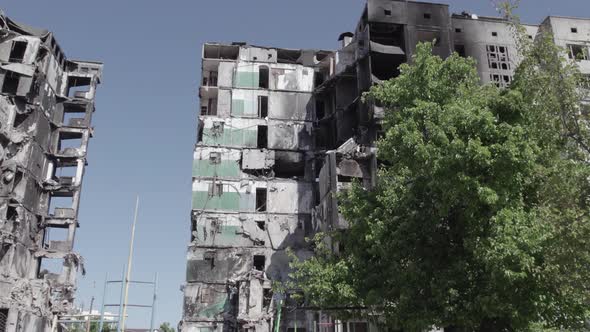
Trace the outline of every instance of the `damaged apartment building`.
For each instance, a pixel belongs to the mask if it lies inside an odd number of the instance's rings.
[[[375,184],[378,164],[374,142],[380,136],[384,109],[370,102],[363,102],[360,96],[372,86],[399,75],[398,65],[410,61],[418,43],[434,41],[433,52],[444,59],[453,53],[474,58],[483,84],[509,85],[519,60],[510,24],[506,20],[466,13],[450,14],[448,4],[387,0],[368,0],[355,31],[340,34],[341,47],[335,51],[287,49],[255,46],[244,43],[206,43],[203,47],[197,143],[194,152],[191,242],[188,248],[186,282],[184,286],[184,313],[180,330],[189,332],[262,331],[364,332],[379,330],[374,323],[363,321],[336,321],[326,312],[307,309],[290,295],[273,292],[273,284],[287,281],[289,272],[287,248],[301,259],[314,254],[305,239],[320,231],[346,230],[348,224],[338,213],[337,193],[356,179],[369,188]],[[588,46],[590,39],[590,20],[558,17],[549,17],[539,25],[525,26],[531,40],[543,31],[552,31],[557,44],[568,50],[564,56],[578,62],[583,73],[590,74]],[[335,242],[332,250],[340,250]]]
[[[0,10],[0,332],[35,332],[52,331],[59,315],[69,311],[73,303],[77,274],[84,269],[82,258],[73,249],[76,230],[79,225],[77,218],[88,143],[92,135],[91,118],[94,111],[95,90],[101,79],[102,63],[68,60],[52,33],[18,23],[3,15]]]

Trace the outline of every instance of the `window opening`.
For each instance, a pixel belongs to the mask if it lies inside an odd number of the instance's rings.
[[[210,152],[210,154],[209,159],[211,164],[220,164],[221,162],[221,153],[219,152]]]
[[[572,27],[571,30],[572,33],[578,33],[578,31],[577,27]]]
[[[567,45],[568,51],[568,55],[570,59],[579,60],[589,60],[588,52],[587,48],[583,45],[573,44],[569,44]]]
[[[259,69],[259,88],[269,89],[269,70],[268,66],[260,66]]]
[[[392,15],[392,11],[387,9],[384,9],[384,15],[386,16],[390,16]]]
[[[265,267],[265,256],[263,255],[254,255],[253,259],[253,263],[254,269],[260,271],[264,271]]]
[[[431,19],[431,14],[429,13],[424,13],[424,19]]]
[[[498,33],[496,32],[492,32],[492,36],[495,37],[499,36],[498,35]]]
[[[265,188],[256,188],[256,198],[255,196],[256,202],[256,212],[263,212],[267,211],[267,189]]]
[[[259,117],[262,118],[266,118],[268,115],[268,96],[258,96],[258,109]]]
[[[9,62],[23,63],[24,57],[27,47],[27,42],[25,41],[13,41],[11,52],[9,58]]]
[[[19,83],[19,79],[20,79],[19,75],[13,72],[7,72],[4,78],[4,80],[2,88],[2,92],[8,94],[16,95],[18,90]]]
[[[209,196],[222,196],[223,192],[223,183],[219,182],[214,182],[216,183],[211,183],[209,186]]]
[[[268,128],[266,125],[262,125],[257,127],[257,148],[259,148],[263,149],[267,148],[268,142]]]
[[[510,57],[508,52],[508,48],[506,46],[494,45],[486,45],[488,61],[489,68],[492,69],[511,70]]]
[[[324,101],[320,99],[316,99],[316,104],[315,102],[316,108],[315,106],[316,112],[316,119],[319,120],[324,118],[325,116],[325,105]]]
[[[263,290],[263,307],[266,308],[270,307],[272,300],[273,296],[272,291],[272,289],[266,288],[264,289]]]
[[[465,45],[455,45],[455,50],[458,54],[458,55],[462,57],[466,57],[466,52]]]

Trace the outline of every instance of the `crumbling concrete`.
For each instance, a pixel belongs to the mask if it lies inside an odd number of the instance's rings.
[[[346,231],[348,224],[339,213],[337,194],[356,180],[368,189],[376,184],[378,165],[375,142],[382,133],[383,106],[361,100],[362,94],[372,86],[399,75],[398,65],[411,60],[418,42],[434,41],[433,52],[446,59],[453,52],[475,58],[482,84],[510,85],[519,60],[516,43],[509,23],[502,19],[464,13],[449,15],[448,5],[422,2],[387,0],[368,0],[355,31],[340,34],[341,49],[334,51],[294,50],[253,46],[243,43],[227,45],[208,43],[203,46],[202,79],[198,137],[194,155],[191,241],[188,252],[187,283],[184,287],[184,315],[181,324],[182,331],[270,331],[277,323],[279,305],[283,307],[279,328],[283,331],[361,332],[377,330],[377,325],[371,320],[336,321],[328,311],[315,311],[293,300],[290,292],[273,294],[273,283],[285,281],[289,273],[287,247],[300,257],[307,257],[314,253],[304,239],[319,231]],[[526,24],[525,29],[533,40],[542,31],[552,31],[556,42],[568,51],[563,56],[577,62],[583,74],[590,74],[588,43],[590,39],[590,20],[550,17],[539,26]],[[341,249],[328,238],[328,244],[336,253]]]
[[[70,311],[73,302],[78,272],[83,271],[83,260],[73,249],[82,181],[85,167],[88,141],[92,134],[90,123],[94,107],[94,94],[101,77],[102,67],[101,63],[67,60],[52,33],[17,23],[0,14],[0,324],[5,332],[20,331],[50,331],[54,316]]]

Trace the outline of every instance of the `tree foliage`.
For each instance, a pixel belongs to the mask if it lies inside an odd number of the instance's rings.
[[[411,63],[402,65],[400,76],[372,88],[365,98],[385,106],[384,136],[377,142],[380,162],[377,187],[365,190],[358,183],[339,197],[341,213],[350,222],[350,229],[342,234],[325,234],[341,242],[345,253],[336,255],[322,247],[323,239],[316,239],[320,249],[315,258],[305,261],[293,260],[293,280],[306,294],[311,304],[323,307],[342,306],[369,308],[362,313],[379,313],[386,325],[408,331],[420,331],[434,326],[459,328],[465,331],[519,331],[538,330],[540,326],[577,329],[583,326],[590,303],[590,269],[589,166],[590,139],[587,114],[581,104],[580,75],[575,66],[565,61],[562,50],[553,44],[550,33],[546,32],[533,44],[517,34],[522,61],[509,88],[503,89],[481,84],[473,60],[454,55],[444,60],[432,54],[432,44],[419,44]]]
[[[161,332],[174,332],[175,330],[171,325],[169,322],[165,322],[160,325],[159,330]]]

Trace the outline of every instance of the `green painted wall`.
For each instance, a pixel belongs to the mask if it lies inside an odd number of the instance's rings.
[[[243,71],[239,71],[235,73],[234,78],[234,87],[243,88],[241,87],[254,88],[258,88],[259,86],[259,73],[257,72]]]
[[[209,305],[198,311],[198,316],[200,317],[213,318],[218,315],[222,314],[226,305],[227,300],[227,296],[224,294],[220,295],[216,298],[216,303]]]
[[[210,210],[233,211],[253,212],[255,209],[255,197],[251,194],[232,192],[225,192],[220,196],[213,196],[209,197],[209,193],[204,191],[193,191],[193,199],[192,206],[193,210],[201,210],[205,209]]]
[[[258,99],[257,98],[248,100],[238,99],[232,99],[232,105],[231,114],[237,116],[241,116],[258,117]]]
[[[206,243],[225,244],[234,244],[237,238],[242,236],[237,233],[242,231],[241,227],[237,226],[225,226],[221,225],[219,229],[219,232],[213,235],[209,234],[205,235],[202,227],[197,227],[197,232],[198,238],[202,240],[206,238]],[[207,225],[207,231],[210,232],[211,230],[210,225]]]
[[[239,178],[240,176],[240,172],[239,161],[231,160],[223,160],[218,164],[213,164],[208,160],[193,160],[193,177],[212,177],[216,176],[220,177]]]
[[[210,128],[205,128],[203,132],[203,143],[207,145],[217,145],[241,147],[257,147],[257,128],[255,127],[244,129],[229,128],[225,127],[222,134],[213,134]]]

